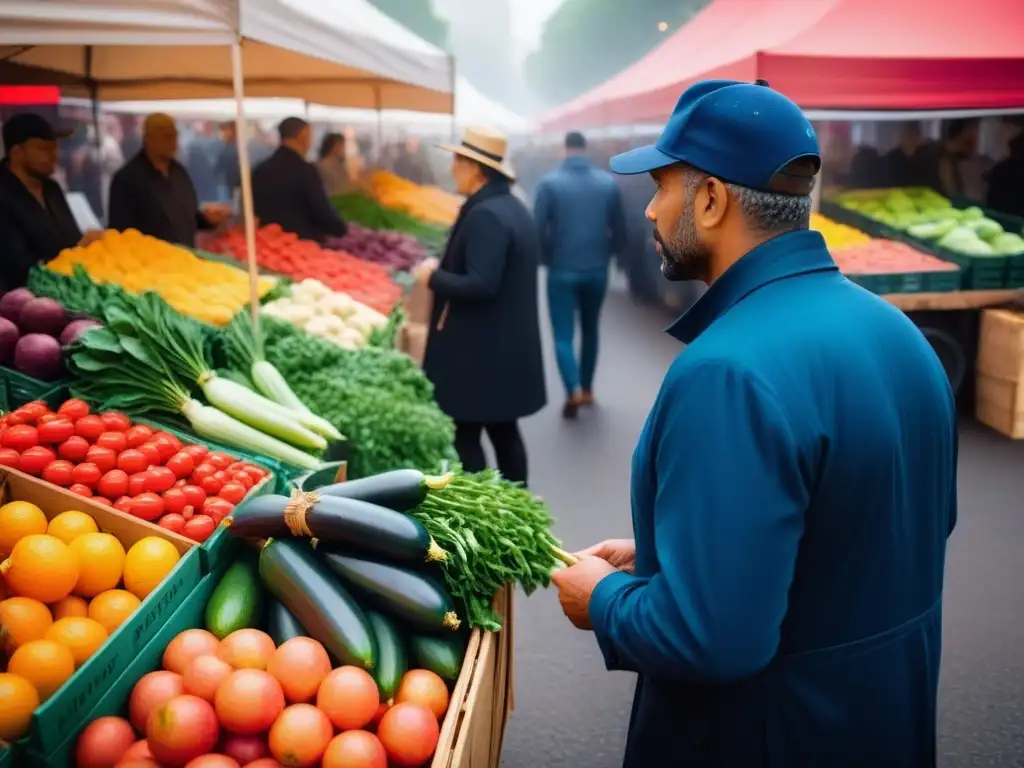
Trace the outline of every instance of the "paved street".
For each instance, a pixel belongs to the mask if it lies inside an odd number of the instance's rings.
[[[1024,443],[1013,443],[965,419],[961,431],[960,486],[960,522],[952,541],[948,566],[942,682],[940,765],[944,768],[1024,766]],[[668,319],[660,313],[635,306],[620,292],[610,295],[604,316],[600,369],[595,389],[601,405],[569,425],[560,419],[561,389],[549,348],[547,362],[551,406],[524,426],[531,457],[531,486],[549,502],[558,519],[557,532],[571,550],[608,537],[629,535],[628,489],[629,459],[664,372],[679,349],[677,343],[659,331]],[[554,594],[541,592],[516,604],[516,707],[505,742],[503,768],[617,768],[620,764],[634,680],[630,674],[606,672],[592,636],[573,630],[561,614]]]

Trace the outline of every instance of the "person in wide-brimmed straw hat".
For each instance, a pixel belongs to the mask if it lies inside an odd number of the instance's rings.
[[[540,258],[538,238],[530,212],[510,190],[515,174],[506,162],[507,140],[503,135],[486,128],[468,128],[460,144],[439,147],[453,154],[451,171],[458,192],[467,196],[451,232],[441,262],[430,260],[417,271],[417,279],[433,291],[434,301],[423,368],[433,383],[438,404],[456,423],[455,447],[466,472],[480,471],[487,465],[480,438],[485,430],[493,446],[498,467],[509,480],[527,482],[527,453],[516,422],[544,408],[546,397],[537,302],[537,274]]]

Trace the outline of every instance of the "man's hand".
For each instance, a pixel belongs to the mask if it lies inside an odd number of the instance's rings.
[[[232,214],[232,209],[230,205],[223,203],[211,203],[203,206],[201,210],[205,218],[214,226],[218,226],[229,218]]]
[[[592,629],[588,613],[591,596],[598,583],[604,578],[619,570],[605,560],[591,556],[584,556],[573,566],[557,570],[552,576],[552,582],[559,591],[559,599],[564,613],[578,629]]]
[[[414,271],[414,277],[419,284],[425,286],[429,283],[430,278],[433,273],[438,267],[439,263],[437,259],[433,258],[428,258],[421,263]]]
[[[105,232],[105,230],[90,230],[83,235],[78,244],[79,247],[85,247],[101,239]]]
[[[575,554],[580,558],[589,557],[595,557],[605,561],[617,569],[633,574],[635,569],[635,541],[631,539],[613,539],[603,541]]]

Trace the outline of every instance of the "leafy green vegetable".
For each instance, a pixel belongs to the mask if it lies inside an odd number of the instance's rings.
[[[406,314],[402,306],[398,303],[389,315],[387,325],[373,328],[367,340],[367,346],[391,349],[396,348],[398,333],[406,318]]]
[[[446,232],[443,228],[421,221],[406,213],[385,207],[363,192],[354,192],[332,198],[332,204],[343,218],[374,230],[392,230],[411,234],[423,243],[427,248],[436,250],[444,245]]]
[[[500,618],[492,609],[492,601],[498,590],[506,583],[517,583],[528,595],[537,588],[549,586],[551,573],[558,563],[552,551],[559,543],[550,531],[553,521],[550,511],[541,501],[519,485],[505,480],[493,469],[476,474],[455,476],[443,489],[430,491],[422,504],[410,513],[448,554],[442,566],[447,586],[452,596],[465,604],[464,615],[470,626],[496,632],[501,627]]]

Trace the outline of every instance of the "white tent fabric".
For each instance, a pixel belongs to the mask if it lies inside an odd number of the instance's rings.
[[[0,4],[0,62],[18,66],[19,74],[42,83],[55,72],[65,94],[109,100],[222,98],[232,96],[232,63],[228,45],[243,40],[245,93],[253,97],[287,96],[321,104],[369,109],[410,109],[427,112],[451,113],[452,58],[410,32],[364,0],[3,0]],[[12,73],[4,72],[4,80],[13,81]]]
[[[306,116],[315,121],[342,124],[364,125],[378,123],[378,115],[375,111],[336,108],[313,105],[308,106],[298,99],[274,99],[246,98],[245,111],[247,117],[257,120],[279,120],[289,115]],[[459,77],[456,84],[455,117],[457,125],[481,124],[503,129],[511,133],[522,133],[532,129],[532,122],[482,94],[464,78]],[[132,101],[103,104],[104,111],[143,115],[159,111],[183,119],[224,120],[234,118],[235,102],[231,100],[213,99],[207,100]],[[401,126],[412,132],[418,127],[446,132],[451,124],[451,116],[401,110],[381,112],[379,121],[389,126]]]

